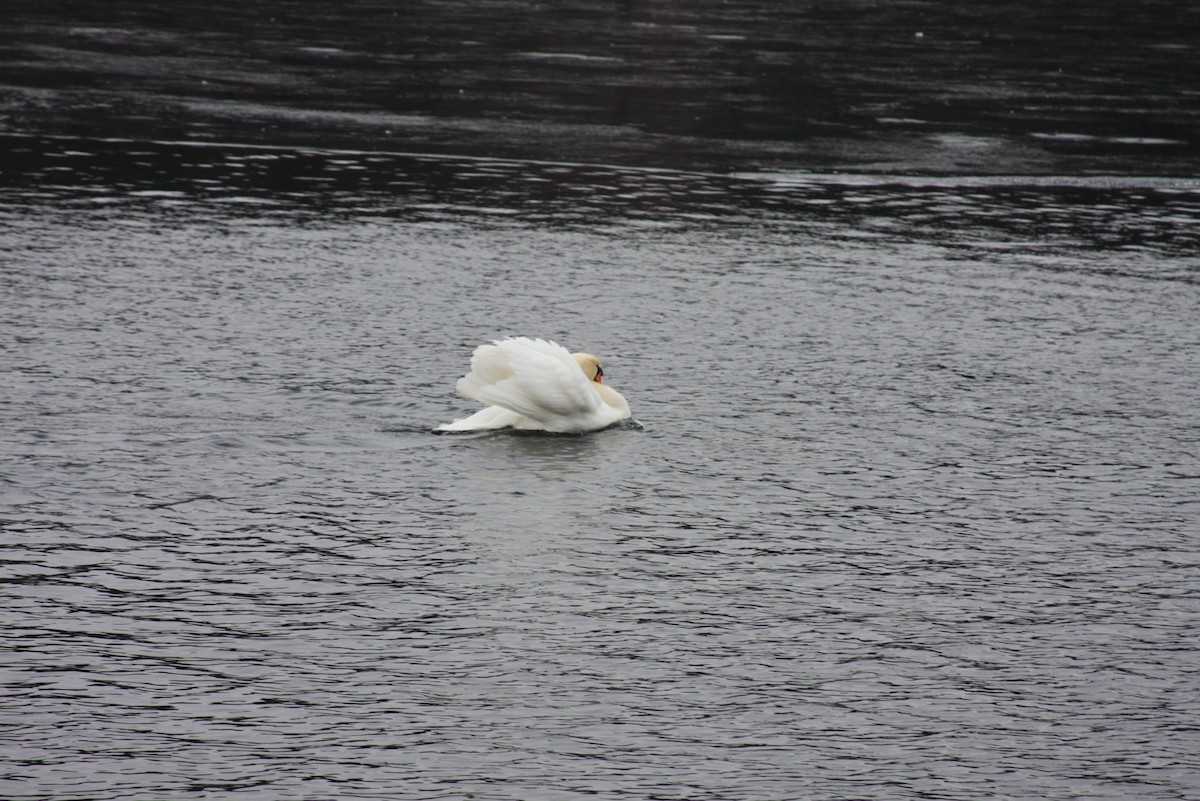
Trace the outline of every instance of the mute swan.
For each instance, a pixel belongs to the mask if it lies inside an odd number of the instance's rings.
[[[564,433],[577,433],[599,430],[631,416],[628,404],[620,394],[602,382],[603,371],[599,359],[589,354],[571,352],[551,341],[518,337],[499,340],[476,347],[471,359],[471,371],[456,383],[459,394],[483,403],[487,407],[472,415],[437,427],[438,432],[480,431],[507,428]]]

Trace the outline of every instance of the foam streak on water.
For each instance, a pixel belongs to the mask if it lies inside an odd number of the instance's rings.
[[[4,677],[0,795],[12,799],[745,799],[1197,799],[1200,451],[1200,193],[1191,181],[743,177],[395,155],[12,138],[0,202],[3,315],[0,476]],[[473,408],[451,392],[475,344],[506,333],[545,336],[597,354],[644,426],[581,437],[433,436],[428,430]]]

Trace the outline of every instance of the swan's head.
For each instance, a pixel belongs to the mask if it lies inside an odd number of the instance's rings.
[[[600,360],[594,355],[583,353],[576,353],[572,355],[588,379],[597,383],[602,383],[603,372]]]

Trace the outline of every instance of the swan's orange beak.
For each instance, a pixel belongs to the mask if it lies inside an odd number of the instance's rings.
[[[594,379],[596,383],[602,383],[603,370],[598,365],[596,375]]]

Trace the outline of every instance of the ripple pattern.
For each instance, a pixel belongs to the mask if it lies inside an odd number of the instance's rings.
[[[1195,185],[1186,181],[869,180],[843,176],[742,177],[382,155],[17,138],[0,187],[3,394],[0,398],[0,590],[6,670],[0,704],[0,796],[17,801],[208,799],[482,799],[744,801],[807,799],[1200,799],[1197,685],[1200,339]],[[428,429],[468,408],[451,391],[474,343],[507,333],[543,335],[598,353],[643,426],[581,437],[433,436]]]

